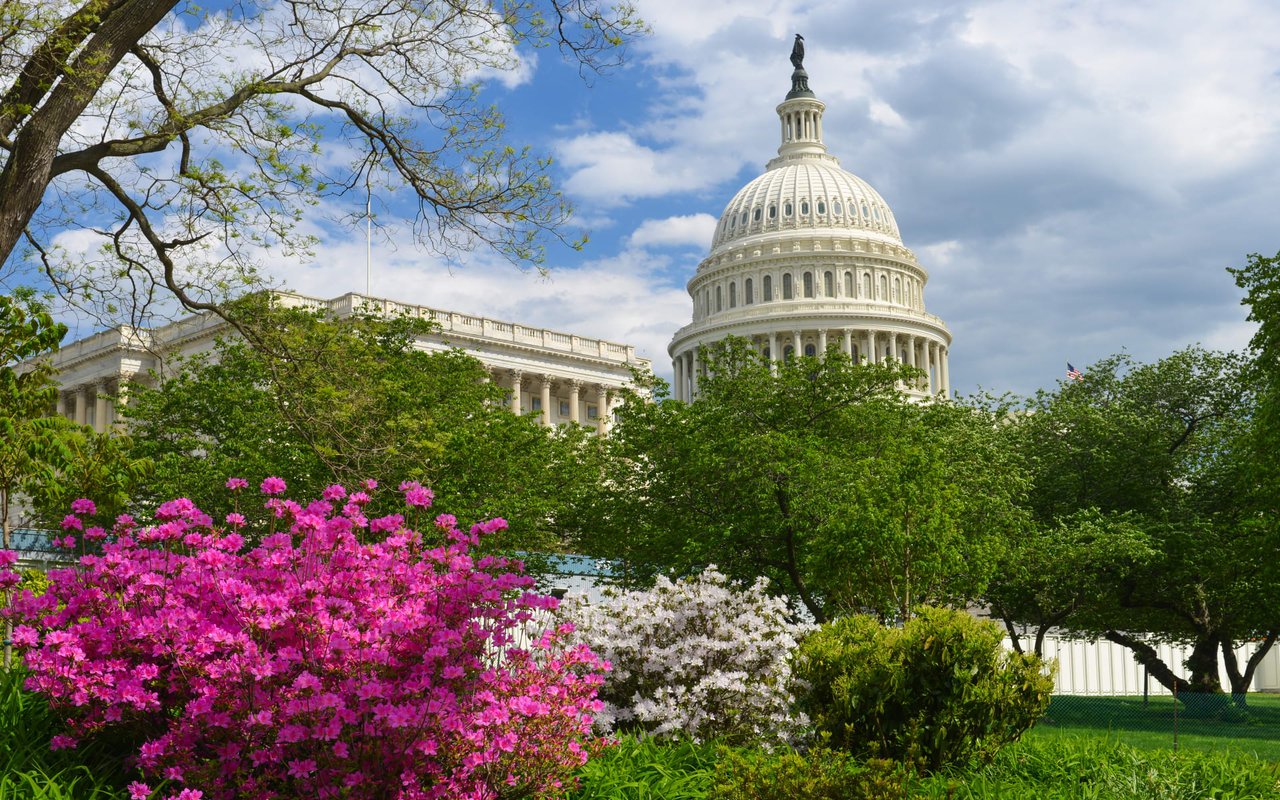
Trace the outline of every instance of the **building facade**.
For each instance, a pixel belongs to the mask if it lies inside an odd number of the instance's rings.
[[[389,315],[402,314],[435,322],[435,331],[419,338],[415,345],[426,352],[458,347],[484,363],[496,383],[508,390],[511,411],[521,414],[536,413],[543,425],[580,424],[606,431],[621,388],[631,383],[631,367],[649,370],[650,361],[636,356],[634,346],[460,313],[351,293],[327,300],[279,291],[273,296],[281,306],[315,308],[340,318],[362,310]],[[127,402],[130,383],[162,380],[175,359],[212,350],[217,337],[228,334],[229,326],[217,315],[201,313],[152,330],[119,326],[63,346],[52,358],[60,387],[56,412],[103,433],[118,423],[117,404]]]
[[[698,376],[706,370],[698,360],[698,348],[732,335],[748,339],[765,358],[784,359],[795,353],[814,355],[835,346],[856,360],[874,362],[895,359],[925,372],[919,384],[903,388],[911,397],[949,396],[948,356],[952,335],[941,319],[925,311],[924,291],[929,274],[904,244],[891,209],[873,187],[843,168],[823,143],[823,104],[809,89],[801,54],[793,57],[792,89],[776,110],[780,120],[781,145],[763,174],[746,184],[727,204],[716,227],[710,251],[687,285],[693,306],[692,322],[676,332],[668,348],[674,366],[674,397],[687,402],[697,395]]]

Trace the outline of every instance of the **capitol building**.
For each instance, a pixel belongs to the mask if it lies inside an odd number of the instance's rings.
[[[731,335],[747,339],[766,359],[783,360],[796,354],[813,355],[835,348],[862,363],[893,359],[921,370],[921,379],[901,389],[913,399],[949,395],[948,354],[952,336],[943,321],[925,311],[926,270],[903,242],[890,207],[872,186],[843,168],[823,143],[823,105],[809,88],[798,36],[790,91],[777,109],[781,144],[763,173],[736,193],[722,212],[707,254],[688,283],[693,321],[676,331],[668,348],[674,366],[674,398],[688,403],[698,395],[699,348]],[[533,415],[544,425],[583,424],[604,433],[634,369],[650,370],[651,362],[638,356],[633,345],[388,299],[349,294],[327,299],[276,291],[278,304],[308,307],[339,317],[362,311],[391,315],[404,314],[434,322],[435,331],[416,342],[423,351],[458,347],[484,363],[495,383],[507,389],[512,412]],[[126,403],[130,384],[165,380],[185,357],[213,349],[217,337],[230,332],[222,319],[206,312],[152,330],[120,326],[63,346],[52,358],[60,386],[56,412],[102,432],[118,425],[117,404]]]
[[[697,348],[731,335],[746,338],[766,359],[787,359],[794,354],[815,355],[835,346],[857,361],[878,363],[890,358],[922,370],[925,377],[904,389],[910,397],[949,396],[948,354],[952,336],[943,321],[925,310],[924,290],[929,274],[904,244],[890,207],[873,187],[841,167],[836,157],[828,153],[823,140],[823,104],[809,88],[800,48],[793,58],[792,88],[777,109],[781,144],[763,174],[746,184],[729,202],[720,217],[708,255],[687,285],[693,304],[692,322],[676,332],[668,348],[674,364],[674,396],[686,402],[696,397],[700,371]]]

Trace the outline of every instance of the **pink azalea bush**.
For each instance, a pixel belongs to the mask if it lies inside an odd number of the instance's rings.
[[[501,798],[551,796],[596,746],[589,735],[605,665],[586,646],[569,644],[570,625],[528,636],[528,629],[556,607],[555,599],[535,594],[518,561],[470,554],[480,538],[506,528],[500,518],[461,531],[443,514],[427,535],[408,529],[400,516],[367,521],[358,500],[336,509],[332,502],[350,498],[336,486],[306,506],[282,499],[284,481],[274,477],[260,486],[281,525],[249,550],[233,516],[223,528],[185,498],[163,503],[148,527],[121,518],[96,554],[82,556],[78,568],[55,571],[48,591],[38,598],[26,592],[9,611],[27,665],[29,689],[43,693],[66,720],[70,734],[55,739],[54,747],[74,747],[78,738],[124,730],[142,742],[135,759],[145,777],[171,797]],[[403,489],[413,510],[430,503],[430,492],[415,484]],[[130,787],[131,797],[148,797],[153,787],[139,782]],[[77,502],[75,518],[92,513],[92,504]],[[358,540],[377,529],[383,536],[371,545]],[[0,558],[0,585],[9,584],[8,567]]]

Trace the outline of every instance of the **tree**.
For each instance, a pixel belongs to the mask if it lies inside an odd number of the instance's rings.
[[[1112,356],[1086,369],[1082,382],[1063,382],[1055,391],[1037,393],[1011,427],[1034,485],[1029,495],[1032,516],[1042,530],[1059,532],[1056,544],[1032,543],[1031,547],[1057,547],[1083,573],[1066,580],[1052,570],[1035,575],[1044,552],[1026,547],[1020,551],[1028,560],[1012,567],[1007,581],[997,581],[995,597],[1014,622],[1064,624],[1082,635],[1098,635],[1129,648],[1155,679],[1180,693],[1221,691],[1217,657],[1225,656],[1234,693],[1242,693],[1280,630],[1280,613],[1274,610],[1273,596],[1280,587],[1280,571],[1273,556],[1280,539],[1273,515],[1260,514],[1259,454],[1250,444],[1255,405],[1244,357],[1191,347],[1152,364],[1138,364],[1125,355]],[[1152,640],[1181,641],[1190,644],[1189,678],[1178,677],[1157,655]],[[1262,643],[1242,669],[1233,651],[1243,641],[1257,638]],[[1131,524],[1141,528],[1141,537],[1127,530]]]
[[[207,309],[259,279],[254,258],[264,248],[293,253],[308,246],[294,229],[306,206],[377,184],[417,202],[416,239],[445,250],[484,242],[518,262],[538,258],[545,234],[558,234],[569,212],[547,179],[548,161],[504,142],[502,116],[479,100],[479,81],[488,74],[514,69],[526,56],[519,47],[555,44],[586,71],[617,64],[627,42],[643,29],[628,2],[604,5],[594,0],[376,0],[267,0],[203,6],[191,0],[5,0],[0,3],[0,236],[0,263],[8,263],[23,238],[36,254],[50,282],[62,292],[143,309],[166,289],[188,309]],[[51,247],[52,235],[71,227],[99,235],[105,254],[97,261]]]
[[[772,366],[741,340],[731,339],[704,349],[699,360],[707,366],[695,402],[626,403],[606,443],[606,475],[593,502],[584,502],[575,523],[580,551],[623,560],[638,583],[661,571],[688,574],[713,563],[727,575],[746,582],[765,575],[820,622],[851,610],[872,610],[884,617],[905,618],[917,603],[960,603],[980,593],[991,573],[1004,534],[1014,520],[1018,481],[995,446],[991,419],[944,404],[922,406],[908,403],[897,389],[898,382],[916,379],[916,371],[898,364],[857,365],[837,350]],[[665,387],[652,380],[653,390],[661,395]]]
[[[67,420],[49,415],[55,401],[56,386],[52,379],[52,367],[40,357],[56,350],[67,331],[66,326],[54,321],[45,307],[28,293],[14,296],[0,295],[0,523],[3,527],[2,549],[11,548],[11,511],[15,496],[27,482],[51,469],[51,463],[63,446],[60,435]],[[19,369],[19,362],[29,362],[28,366]]]
[[[580,452],[590,448],[585,430],[543,428],[534,418],[512,415],[481,362],[457,350],[429,353],[414,348],[416,337],[431,327],[425,320],[360,314],[337,319],[304,309],[273,309],[265,296],[254,296],[228,309],[250,324],[266,347],[254,347],[237,338],[221,340],[212,353],[190,359],[156,385],[135,387],[127,410],[135,455],[155,460],[156,473],[143,500],[185,495],[203,507],[231,504],[225,484],[228,477],[285,477],[293,494],[318,497],[330,483],[351,487],[368,478],[393,483],[416,478],[436,492],[435,508],[465,521],[505,514],[520,548],[554,548],[556,519],[575,482],[595,479],[596,474],[579,468]]]

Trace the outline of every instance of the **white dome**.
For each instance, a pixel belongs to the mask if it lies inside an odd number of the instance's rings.
[[[902,241],[897,225],[890,208],[878,192],[862,179],[840,168],[833,157],[820,159],[793,160],[773,167],[744,186],[730,201],[721,216],[713,241],[713,248],[751,236],[777,231],[802,231],[806,229],[839,229],[878,233],[898,243]]]

